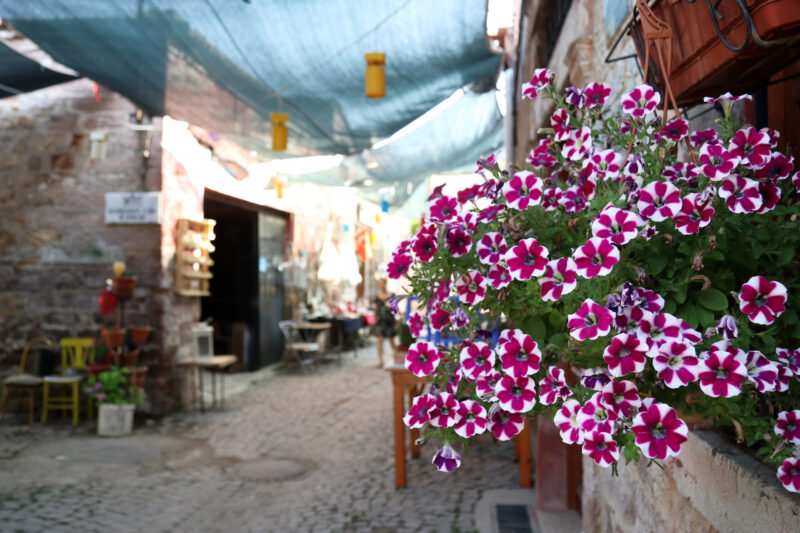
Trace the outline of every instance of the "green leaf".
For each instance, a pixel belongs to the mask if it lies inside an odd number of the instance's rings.
[[[648,261],[648,274],[652,275],[656,275],[662,272],[669,262],[670,258],[667,254],[655,254],[651,255]]]
[[[712,326],[715,322],[714,318],[714,314],[710,311],[701,307],[697,307],[696,310],[700,326],[704,328]]]
[[[545,338],[546,331],[546,327],[544,323],[540,318],[533,317],[526,320],[521,324],[523,331],[539,342]]]
[[[714,288],[710,288],[700,292],[697,296],[697,302],[707,309],[715,311],[724,310],[728,308],[728,300],[724,293]]]

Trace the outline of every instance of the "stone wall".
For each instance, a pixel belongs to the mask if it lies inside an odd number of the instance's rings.
[[[774,468],[766,466],[714,433],[706,431],[692,431],[678,458],[667,460],[663,471],[656,466],[646,467],[646,460],[624,466],[624,460],[620,462],[618,479],[611,476],[611,470],[596,466],[592,460],[584,457],[583,492],[583,528],[586,533],[642,531],[679,532],[723,532],[728,533],[762,531],[779,532],[796,531],[800,512],[800,496],[787,492],[777,480]]]
[[[89,80],[79,80],[0,101],[0,177],[4,186],[0,192],[0,364],[0,375],[12,371],[28,338],[43,335],[55,340],[65,336],[97,336],[99,322],[118,319],[116,312],[108,317],[100,317],[96,301],[106,279],[112,276],[111,263],[123,259],[138,281],[133,297],[126,303],[126,324],[150,324],[155,330],[143,351],[142,362],[156,365],[161,357],[162,326],[158,321],[165,303],[153,296],[163,291],[160,245],[160,225],[106,225],[104,221],[104,196],[106,192],[156,191],[161,189],[160,119],[155,119],[150,159],[142,158],[142,134],[128,127],[136,108],[129,100],[101,88],[99,101],[95,100]],[[89,157],[89,136],[93,130],[108,133],[106,160],[91,161]],[[161,404],[159,393],[148,380],[148,391],[154,404]]]

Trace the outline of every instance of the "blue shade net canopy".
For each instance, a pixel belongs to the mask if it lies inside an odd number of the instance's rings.
[[[75,77],[48,69],[36,62],[18,53],[5,45],[0,44],[0,98],[2,98],[36,90],[76,79]]]
[[[364,153],[464,87],[468,90],[461,99],[462,117],[470,114],[465,108],[471,101],[477,106],[469,125],[453,122],[432,128],[422,144],[397,146],[387,151],[375,150],[367,156],[393,159],[373,171],[374,179],[388,183],[406,180],[419,181],[419,176],[467,159],[472,160],[500,145],[500,114],[488,106],[501,57],[490,52],[485,37],[486,0],[40,0],[34,1],[0,0],[0,16],[63,64],[134,101],[152,115],[169,114],[271,158],[343,153],[351,168]],[[371,100],[364,97],[365,52],[386,53],[386,98]],[[270,112],[289,112],[289,149],[285,152],[270,152]]]

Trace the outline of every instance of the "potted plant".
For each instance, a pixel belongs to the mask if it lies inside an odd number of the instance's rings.
[[[131,342],[135,344],[142,344],[146,342],[149,335],[151,329],[150,326],[130,326],[130,332]]]
[[[86,393],[98,402],[98,436],[121,436],[131,434],[133,425],[133,416],[136,405],[142,402],[144,394],[140,387],[131,386],[128,381],[129,370],[123,367],[113,366],[108,370],[104,371],[97,376],[89,376],[85,388]]]
[[[691,132],[687,121],[656,116],[660,95],[646,84],[621,95],[622,111],[609,109],[611,88],[598,83],[557,93],[548,70],[539,68],[521,91],[526,98],[550,97],[556,105],[547,135],[527,157],[528,168],[501,170],[493,156],[477,162],[486,182],[447,197],[438,189],[430,196],[430,213],[418,233],[399,245],[387,267],[389,278],[408,277],[410,295],[420,299],[421,308],[408,319],[412,335],[419,336],[425,326],[462,340],[449,348],[422,340],[409,347],[405,368],[435,384],[434,391],[416,397],[405,419],[413,429],[430,425],[423,436],[444,441],[433,462],[444,471],[461,464],[455,446],[486,430],[500,440],[509,440],[523,429],[525,419],[541,415],[553,418],[564,443],[576,445],[599,466],[615,470],[619,459],[658,462],[679,454],[689,429],[677,410],[709,418],[778,468],[779,479],[789,491],[800,492],[800,458],[792,457],[800,440],[800,293],[799,173],[791,179],[793,159],[774,150],[778,133],[738,124],[731,108],[740,97],[717,97],[725,113],[715,129]],[[578,383],[568,381],[562,364],[581,374]]]

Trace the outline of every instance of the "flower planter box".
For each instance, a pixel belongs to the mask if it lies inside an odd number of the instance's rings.
[[[737,94],[749,91],[758,86],[765,84],[769,77],[800,57],[800,48],[797,41],[791,46],[761,47],[752,41],[744,50],[737,52],[728,49],[717,35],[706,2],[702,0],[693,2],[666,0],[656,0],[652,6],[653,13],[671,27],[673,32],[672,53],[672,66],[669,75],[678,105],[688,105],[700,102],[704,96],[716,96],[727,91]],[[800,36],[800,3],[796,0],[745,0],[755,26],[762,39],[768,41],[793,36]],[[717,8],[722,17],[719,21],[720,30],[732,46],[744,44],[746,23],[734,1],[724,1]]]
[[[98,435],[110,437],[124,436],[132,433],[135,405],[131,404],[118,405],[103,403],[99,405],[98,416]]]

